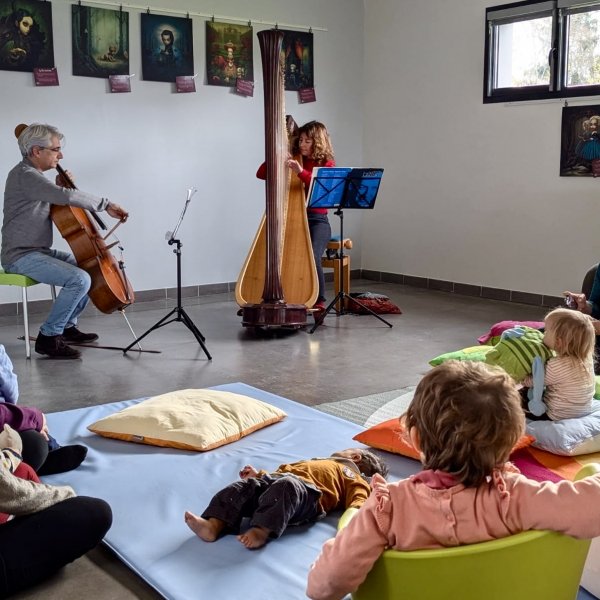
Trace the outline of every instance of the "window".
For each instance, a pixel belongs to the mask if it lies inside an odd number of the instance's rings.
[[[556,0],[530,1],[494,7],[486,9],[486,30],[484,92],[484,102],[497,102],[595,95],[600,95],[600,0]]]

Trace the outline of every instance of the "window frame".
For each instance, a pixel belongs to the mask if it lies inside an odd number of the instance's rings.
[[[571,87],[566,85],[567,77],[568,26],[570,14],[600,10],[600,0],[524,0],[524,1],[490,7],[486,9],[485,28],[485,42],[483,96],[483,103],[514,102],[532,100],[558,99],[600,95],[600,84]],[[497,66],[497,29],[499,25],[544,17],[552,16],[552,39],[549,51],[550,79],[548,85],[494,88]]]

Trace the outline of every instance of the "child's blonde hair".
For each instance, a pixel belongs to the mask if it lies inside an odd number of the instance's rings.
[[[316,121],[310,121],[302,126],[297,130],[293,145],[293,154],[299,153],[299,140],[300,134],[304,133],[308,138],[313,140],[312,153],[312,159],[319,163],[324,163],[329,160],[333,160],[334,154],[329,134],[326,127],[323,123]]]
[[[545,318],[546,331],[551,330],[554,336],[554,348],[559,355],[573,357],[585,363],[589,362],[594,356],[596,334],[590,317],[578,311],[564,308],[556,308],[548,313]]]
[[[495,468],[501,467],[508,459],[511,450],[523,433],[525,421],[520,396],[513,379],[503,370],[480,362],[466,361],[447,361],[426,374],[418,385],[406,415],[407,429],[416,428],[423,465],[427,469],[440,470],[450,474],[466,486],[477,486],[485,481]]]

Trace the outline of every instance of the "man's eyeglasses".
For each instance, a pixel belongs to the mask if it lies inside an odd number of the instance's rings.
[[[48,147],[41,147],[42,150],[48,150],[50,151],[58,154],[59,153],[63,150],[62,149],[61,147],[52,147],[54,148]]]

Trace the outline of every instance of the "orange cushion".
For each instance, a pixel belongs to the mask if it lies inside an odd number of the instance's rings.
[[[410,441],[404,422],[403,418],[394,418],[378,424],[354,436],[353,440],[357,441],[371,447],[402,455],[408,457],[420,460],[419,452],[415,448]],[[532,444],[536,439],[530,435],[523,435],[517,442],[513,448],[514,451]]]

